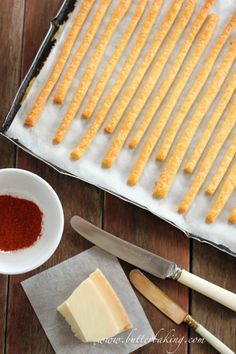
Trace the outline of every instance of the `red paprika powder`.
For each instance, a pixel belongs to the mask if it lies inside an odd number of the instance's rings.
[[[42,229],[42,221],[43,215],[40,209],[34,202],[24,199],[8,195],[0,195],[0,250],[5,251],[13,251],[32,246],[35,242],[41,235]]]

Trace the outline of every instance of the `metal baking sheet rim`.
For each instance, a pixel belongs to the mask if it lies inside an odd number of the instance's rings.
[[[52,20],[48,31],[33,61],[17,92],[6,118],[0,130],[0,134],[31,155],[42,161],[53,168],[61,174],[71,176],[93,185],[100,189],[141,208],[148,211],[184,232],[187,237],[210,245],[226,253],[236,257],[236,254],[223,245],[209,241],[199,236],[188,233],[187,231],[181,228],[170,220],[162,217],[159,215],[151,211],[146,207],[109,190],[99,185],[92,183],[87,180],[72,174],[64,170],[44,159],[38,156],[15,139],[11,138],[5,134],[13,121],[17,112],[19,109],[22,101],[31,81],[39,74],[40,70],[36,73],[40,65],[42,65],[42,59],[48,49],[48,46],[50,46],[48,53],[49,54],[53,46],[53,39],[60,25],[62,25],[68,15],[72,12],[77,0],[65,0],[59,10],[56,16]]]
[[[40,160],[54,169],[58,172],[64,175],[70,176],[83,181],[87,183],[91,184],[98,188],[115,196],[123,200],[141,208],[148,211],[154,215],[167,222],[183,232],[187,237],[210,245],[222,251],[235,257],[236,257],[236,253],[233,252],[229,249],[223,245],[208,241],[203,238],[199,236],[188,233],[170,220],[162,217],[158,214],[154,213],[146,207],[131,200],[126,198],[121,195],[111,191],[110,190],[103,187],[98,184],[91,183],[89,180],[79,177],[68,172],[56,166],[44,159],[43,159],[24,146],[19,142],[14,139],[13,139],[6,135],[2,132],[0,132],[0,135],[2,135],[9,140],[26,152]]]

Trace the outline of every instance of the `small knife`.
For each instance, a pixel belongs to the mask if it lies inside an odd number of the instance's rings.
[[[234,352],[205,328],[194,319],[185,311],[171,299],[153,283],[140,271],[137,269],[135,269],[130,272],[129,277],[131,282],[136,289],[147,299],[156,307],[174,322],[179,325],[183,322],[185,322],[199,334],[221,354],[234,354]]]
[[[73,216],[71,219],[71,227],[86,239],[109,253],[141,269],[162,279],[169,278],[173,279],[210,298],[235,311],[236,311],[236,294],[231,292],[197,276],[179,267],[174,263],[124,240],[117,237],[99,228],[78,216]]]

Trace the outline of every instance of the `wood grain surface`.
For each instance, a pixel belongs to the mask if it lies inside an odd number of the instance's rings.
[[[13,144],[0,136],[0,147],[1,151],[0,168],[15,167],[26,169],[38,174],[51,184],[60,197],[65,212],[65,228],[62,240],[56,252],[44,265],[32,272],[17,276],[0,276],[0,353],[7,354],[50,354],[54,352],[20,285],[21,281],[70,257],[89,247],[89,244],[72,231],[69,222],[72,215],[78,214],[95,224],[127,240],[176,262],[192,272],[235,292],[236,288],[236,262],[234,258],[217,250],[210,246],[189,239],[180,231],[144,210],[123,201],[81,181],[60,174],[40,161],[22,151],[15,148]],[[0,38],[0,78],[0,111],[1,123],[9,109],[17,89],[28,69],[49,27],[50,20],[54,17],[63,1],[59,0],[0,0],[0,21],[1,25]],[[185,309],[190,311],[194,317],[232,348],[236,349],[236,320],[235,313],[212,301],[194,292],[190,293],[187,288],[170,280],[166,282],[147,275]],[[163,343],[153,343],[139,349],[136,353],[148,353],[211,354],[216,353],[208,344],[195,343],[189,344],[188,340],[197,341],[197,335],[189,331],[186,325],[176,326],[137,293],[137,295],[160,342],[162,337]],[[124,262],[120,262],[127,273],[133,268]],[[178,339],[179,343],[172,343]]]
[[[10,1],[0,1],[0,53],[0,79],[0,123],[2,124],[5,117],[15,95],[20,82],[20,71],[22,59],[22,40],[24,13],[24,1],[8,0]],[[7,276],[0,275],[0,353],[5,353],[5,341],[8,304],[7,296],[8,290],[8,282],[9,280]],[[0,141],[0,149],[1,153],[0,162],[0,168],[14,167],[15,163],[15,146],[5,139],[1,138]]]
[[[120,236],[124,239],[157,254],[175,261],[181,266],[188,270],[189,262],[189,241],[182,233],[158,218],[148,212],[106,193],[104,201],[104,229],[112,233]],[[157,310],[135,290],[136,293],[146,313],[155,333],[159,331],[158,338],[165,337],[172,331],[170,337],[173,333],[176,338],[188,338],[188,329],[186,325],[178,326],[173,323]],[[180,284],[169,280],[161,280],[146,274],[149,278],[157,284],[162,290],[167,292],[171,297],[185,309],[188,310],[188,289]],[[176,344],[163,343],[162,345],[156,344],[148,345],[139,350],[142,353],[152,353],[150,354],[171,352],[175,350]],[[179,353],[188,353],[187,343],[182,343],[179,349]],[[133,268],[132,266],[121,262],[127,273]]]

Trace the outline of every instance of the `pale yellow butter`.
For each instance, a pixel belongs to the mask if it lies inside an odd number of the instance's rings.
[[[57,308],[57,309],[63,316],[71,327],[72,330],[77,338],[84,342],[96,342],[116,335],[133,327],[124,308],[118,297],[108,281],[100,270],[96,269],[92,274],[77,287],[68,299]]]

